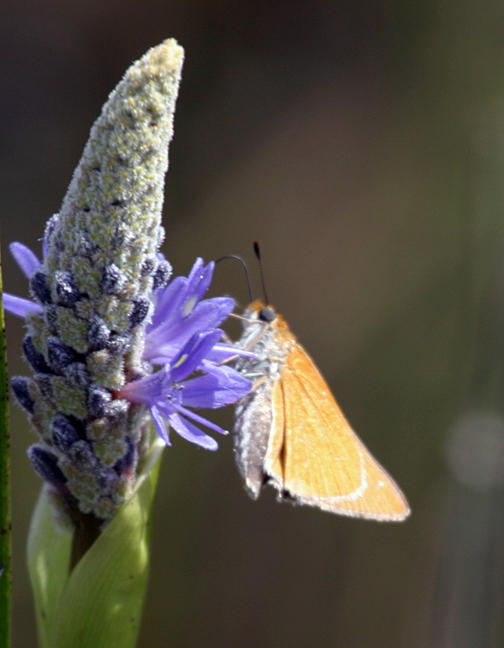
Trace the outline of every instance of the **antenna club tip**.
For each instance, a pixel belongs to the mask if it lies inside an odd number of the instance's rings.
[[[253,243],[253,247],[255,254],[256,255],[259,260],[260,258],[260,251],[259,242],[256,240],[254,240]]]

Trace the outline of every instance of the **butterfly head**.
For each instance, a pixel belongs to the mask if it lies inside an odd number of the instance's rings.
[[[273,307],[266,304],[258,299],[250,304],[247,310],[251,314],[253,318],[261,322],[268,324],[272,323],[278,317],[277,313]]]

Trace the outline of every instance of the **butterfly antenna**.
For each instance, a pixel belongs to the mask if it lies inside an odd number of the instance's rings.
[[[269,304],[268,296],[267,294],[264,276],[262,260],[260,250],[259,244],[256,239],[253,243],[253,247],[255,255],[258,261],[260,273],[262,287],[265,304]]]
[[[248,290],[249,299],[249,303],[253,302],[253,297],[250,279],[249,275],[248,268],[244,260],[240,257],[236,255],[224,255],[215,261],[216,264],[226,259],[234,260],[240,263],[244,271]]]

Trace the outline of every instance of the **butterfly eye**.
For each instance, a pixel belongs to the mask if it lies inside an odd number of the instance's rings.
[[[271,322],[276,318],[276,314],[274,310],[267,306],[263,308],[262,308],[260,312],[259,313],[259,319],[265,322]]]

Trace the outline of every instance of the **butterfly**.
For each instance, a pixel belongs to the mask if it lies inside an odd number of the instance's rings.
[[[270,484],[277,490],[279,500],[318,507],[322,510],[343,515],[383,521],[402,521],[410,514],[407,500],[395,482],[370,453],[350,426],[313,361],[291,331],[283,317],[261,301],[253,301],[242,316],[244,331],[236,346],[253,351],[255,357],[239,357],[234,366],[255,384],[251,392],[239,401],[235,409],[233,440],[235,459],[248,492],[253,499],[257,499],[264,484]]]

